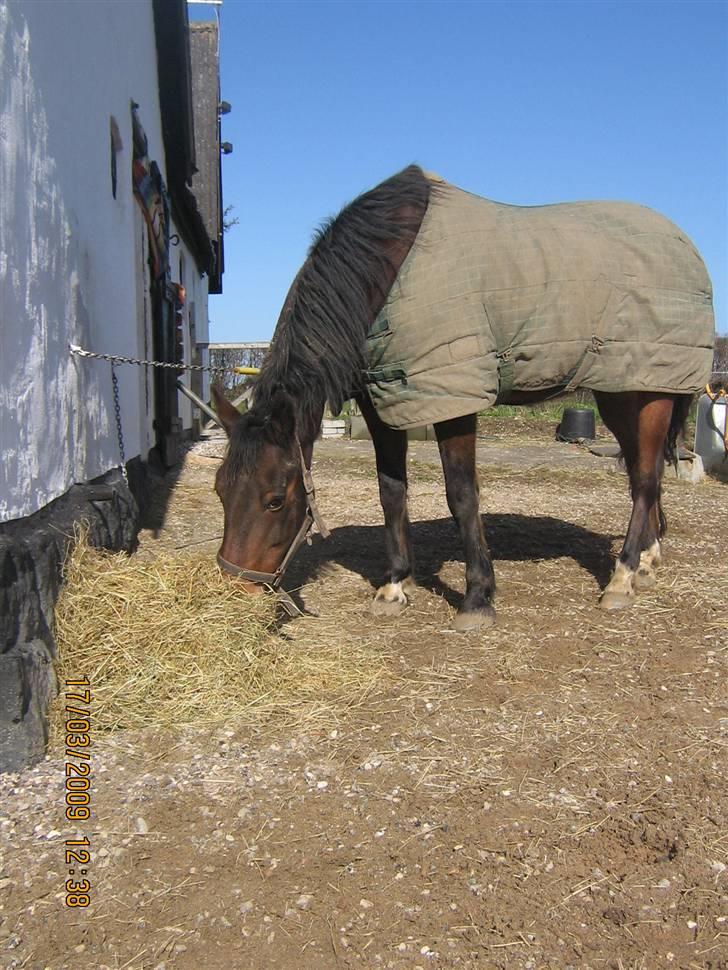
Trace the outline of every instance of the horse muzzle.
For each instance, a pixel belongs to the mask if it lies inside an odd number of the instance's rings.
[[[271,587],[275,574],[261,573],[247,570],[232,563],[227,560],[218,552],[217,557],[217,562],[221,572],[230,578],[240,580],[240,585],[248,594],[255,595],[263,592],[265,587]]]
[[[222,572],[231,577],[242,580],[242,584],[248,594],[257,595],[267,589],[273,592],[281,605],[288,615],[293,618],[304,615],[288,594],[280,585],[285,569],[299,543],[294,542],[280,567],[273,573],[246,569],[228,561],[218,551],[217,562]]]
[[[223,572],[232,577],[242,579],[246,584],[256,586],[267,586],[276,589],[280,583],[283,574],[283,570],[280,566],[275,572],[265,572],[247,569],[231,562],[226,559],[218,551],[217,558],[218,565]]]

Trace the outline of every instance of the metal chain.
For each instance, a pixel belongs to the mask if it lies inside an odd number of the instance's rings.
[[[204,365],[199,365],[164,362],[88,351],[77,345],[69,344],[69,350],[72,355],[108,361],[113,365],[123,363],[172,369],[177,371],[182,370],[195,371],[224,372],[232,368],[215,367]]]
[[[128,476],[126,464],[118,380],[115,367],[119,364],[123,363],[172,369],[176,371],[183,370],[216,373],[221,373],[233,369],[200,365],[170,363],[88,351],[77,345],[69,344],[69,350],[71,355],[108,361],[111,366],[111,372],[113,397],[121,471],[124,482],[128,486]]]
[[[111,372],[113,395],[113,400],[115,413],[121,472],[124,481],[127,486],[129,485],[126,464],[122,425],[119,392],[118,378],[116,372],[116,363],[112,359],[111,364]]]

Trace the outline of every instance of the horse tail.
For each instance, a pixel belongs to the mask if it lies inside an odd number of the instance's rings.
[[[665,460],[677,468],[679,451],[678,446],[678,439],[684,435],[684,427],[694,398],[693,394],[676,394],[674,397],[672,414],[665,442]]]

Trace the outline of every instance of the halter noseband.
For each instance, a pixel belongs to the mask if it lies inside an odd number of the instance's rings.
[[[296,443],[299,455],[306,498],[306,511],[304,520],[281,563],[273,573],[250,570],[229,562],[218,551],[217,560],[220,569],[231,576],[242,578],[254,583],[266,585],[275,592],[284,610],[292,617],[301,616],[301,612],[287,592],[280,587],[286,569],[301,544],[305,541],[311,542],[310,534],[315,524],[324,539],[329,537],[330,533],[326,527],[316,505],[314,484],[311,471],[306,466],[299,440],[296,436]]]

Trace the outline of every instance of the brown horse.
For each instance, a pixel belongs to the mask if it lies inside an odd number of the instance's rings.
[[[374,442],[388,561],[386,580],[376,591],[371,608],[377,613],[393,614],[405,608],[414,579],[407,504],[407,430],[385,423],[377,408],[373,385],[383,375],[373,370],[370,347],[373,328],[392,293],[408,254],[413,250],[428,209],[439,205],[440,183],[412,166],[357,199],[320,230],[284,304],[270,351],[258,378],[252,410],[241,416],[215,388],[217,413],[229,436],[229,446],[215,483],[224,508],[224,535],[218,558],[222,570],[239,577],[250,591],[279,586],[286,565],[315,522],[320,523],[309,469],[326,402],[336,414],[345,400],[356,398]],[[584,384],[592,387],[601,416],[622,447],[634,504],[624,544],[612,577],[599,602],[603,609],[631,606],[637,590],[653,585],[666,523],[660,500],[664,459],[674,460],[677,437],[702,376],[685,392],[665,390],[663,374],[650,386],[608,391],[578,379],[585,370],[578,359],[568,373],[544,374],[539,388],[519,389],[519,352],[510,354],[496,353],[499,367],[515,356],[515,380],[499,371],[497,388],[488,402],[529,404]],[[465,553],[466,591],[455,620],[456,630],[472,630],[493,623],[494,572],[481,521],[476,466],[476,403],[467,415],[460,412],[435,422],[449,508],[459,529]],[[405,373],[396,372],[393,380],[411,392]],[[384,374],[388,391],[393,375]],[[467,361],[454,371],[467,371]]]

